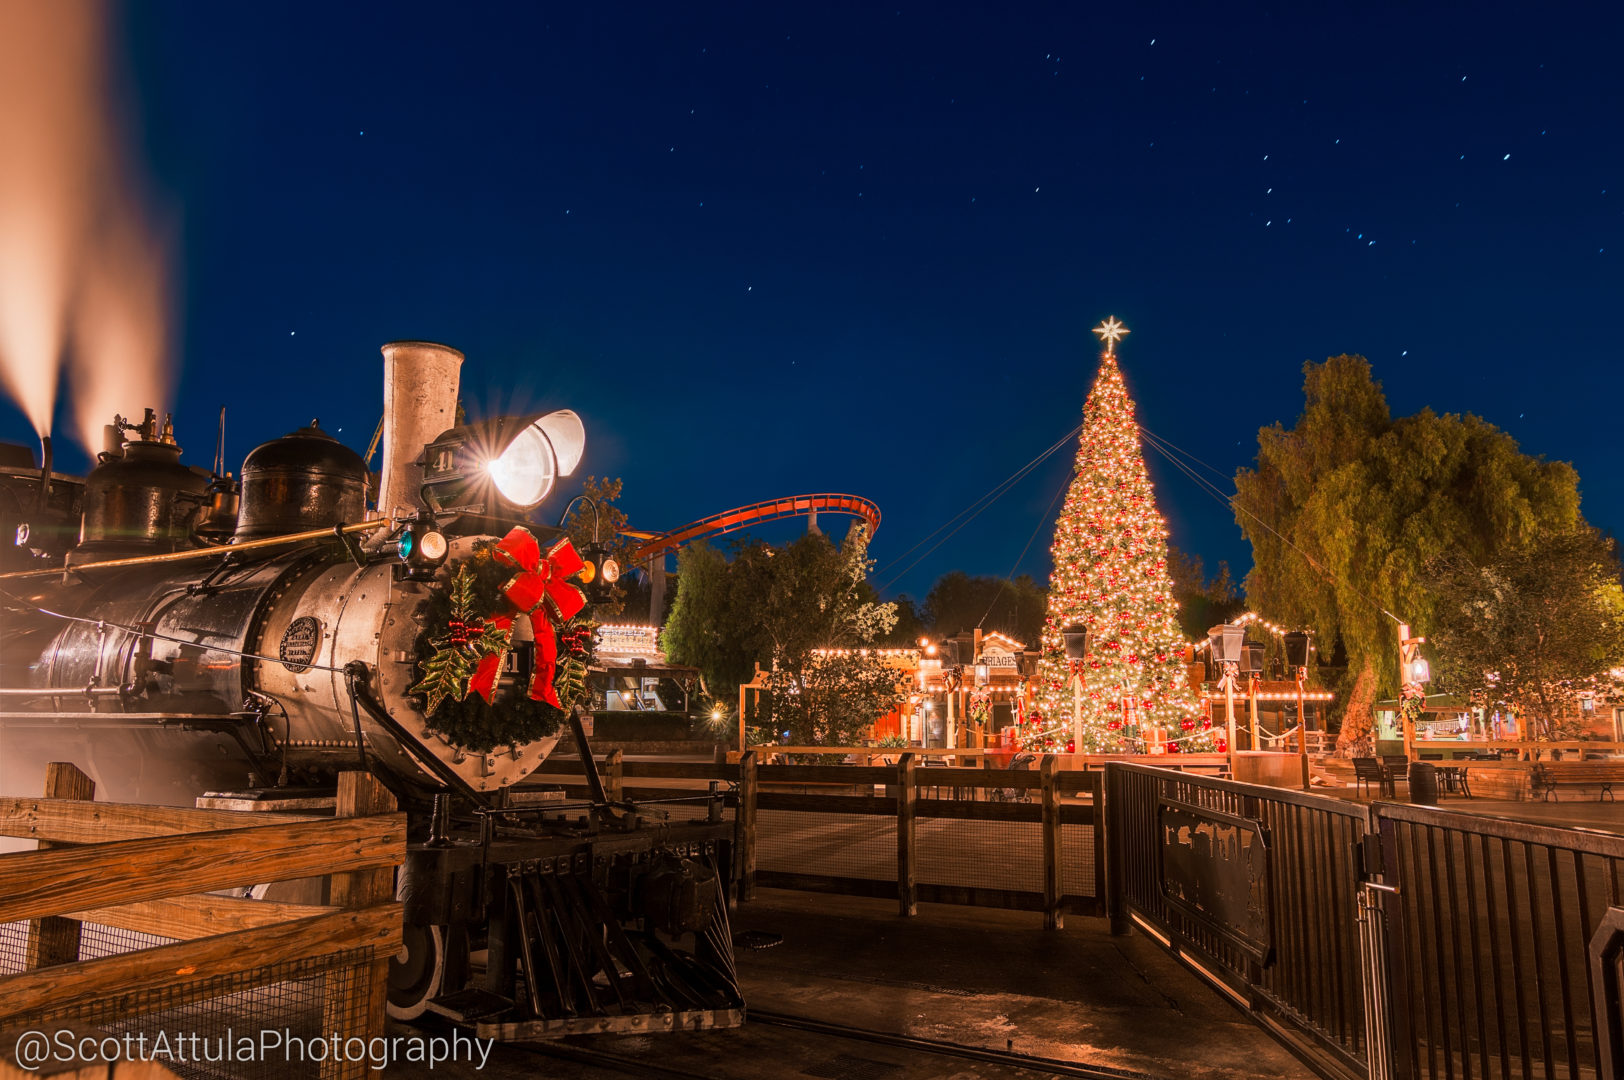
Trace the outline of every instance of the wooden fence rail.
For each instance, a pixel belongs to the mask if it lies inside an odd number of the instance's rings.
[[[945,765],[904,751],[896,764],[764,764],[754,750],[732,764],[627,760],[613,750],[596,762],[613,799],[705,799],[709,781],[726,783],[725,805],[735,811],[735,882],[739,901],[752,899],[756,885],[894,898],[902,915],[914,915],[920,902],[942,902],[1041,911],[1047,926],[1060,927],[1065,913],[1104,914],[1104,844],[1100,822],[1104,773],[1096,769],[1065,770],[1062,764],[1082,756],[1047,755],[1036,770]],[[771,869],[762,867],[762,853],[778,846],[780,831],[798,821],[816,822],[830,848],[839,849],[842,830],[895,830],[895,871],[875,858],[860,868],[788,866],[780,855]],[[579,761],[553,759],[544,764],[532,782],[559,784],[571,798],[587,794]],[[990,871],[980,885],[942,879],[943,858]],[[1034,881],[993,880],[1000,860],[1015,858],[1039,868]],[[1220,763],[1193,760],[1185,764],[1208,768]],[[990,766],[990,757],[965,755]],[[933,858],[937,881],[928,880]],[[929,844],[920,834],[930,828]]]
[[[93,802],[94,784],[70,763],[50,764],[43,798],[0,798],[0,835],[40,840],[40,850],[0,855],[0,922],[27,922],[26,970],[0,977],[0,1028],[23,1017],[86,1016],[100,1000],[161,994],[165,1008],[216,996],[221,978],[253,979],[279,967],[339,956],[360,956],[364,975],[330,979],[323,997],[323,1031],[367,1039],[383,1036],[388,959],[402,944],[402,906],[394,900],[394,870],[405,858],[406,820],[377,781],[364,773],[341,774],[335,818],[321,819],[292,814],[188,809]],[[204,894],[215,890],[331,874],[328,905],[267,902]],[[172,943],[80,961],[81,927],[87,923],[174,939]],[[323,1076],[363,1076],[367,1062],[325,1062]]]

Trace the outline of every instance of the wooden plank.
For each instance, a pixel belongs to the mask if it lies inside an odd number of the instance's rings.
[[[1061,837],[1060,796],[1057,784],[1058,760],[1055,755],[1045,754],[1040,768],[1042,809],[1043,885],[1044,924],[1046,929],[1059,929],[1063,927],[1064,913],[1061,903]]]
[[[629,761],[624,764],[625,776],[630,777],[648,777],[678,779],[720,780],[730,782],[736,781],[738,777],[738,765],[694,762],[657,761]]]
[[[986,769],[955,767],[925,767],[917,771],[918,782],[926,787],[936,786],[1035,789],[1041,785],[1038,773],[1028,770]]]
[[[624,799],[624,754],[620,748],[611,749],[606,758],[603,774],[603,780],[608,801],[619,802]]]
[[[896,769],[888,767],[835,765],[758,765],[758,780],[762,783],[818,783],[886,785],[895,782]]]
[[[363,908],[395,898],[395,872],[393,864],[375,868],[333,875],[330,892],[330,903],[337,908]],[[397,807],[393,795],[371,774],[348,771],[340,774],[335,813],[336,819],[366,817],[392,813]]]
[[[739,782],[738,805],[735,817],[736,848],[738,855],[738,898],[741,903],[753,899],[756,877],[757,823],[758,784],[757,779],[757,759],[754,751],[747,751],[741,757],[739,764]]]
[[[68,843],[97,843],[276,824],[307,822],[326,818],[300,814],[207,810],[134,804],[81,802],[77,800],[23,797],[0,797],[0,835]]]
[[[389,952],[375,952],[365,980],[340,973],[324,978],[322,1030],[374,1039],[385,1035],[389,963]],[[396,894],[394,865],[333,875],[329,894],[333,905],[348,910],[364,910],[393,900]],[[339,775],[335,815],[337,819],[364,818],[396,811],[396,800],[375,776],[364,772],[346,771]],[[365,1072],[354,1063],[330,1058],[321,1066],[322,1077],[359,1076]],[[361,1031],[345,1031],[347,1019],[361,1018]]]
[[[917,916],[917,851],[915,813],[918,800],[916,777],[916,760],[912,753],[904,753],[897,767],[896,776],[898,796],[895,801],[897,820],[897,875],[896,890],[900,914],[906,917]]]
[[[360,819],[340,819],[158,837],[66,849],[0,855],[0,922],[155,899],[172,895],[216,890],[264,882],[397,865],[405,859],[405,815],[399,813]]]
[[[337,907],[222,897],[207,894],[145,901],[140,903],[90,909],[71,913],[70,918],[103,926],[184,940],[191,940],[260,927],[337,911]]]
[[[757,797],[758,809],[815,813],[867,814],[889,816],[896,813],[896,799],[874,796],[826,795],[768,792],[762,792]]]
[[[1041,806],[1036,802],[1020,803],[935,799],[918,799],[914,813],[920,818],[954,820],[1016,822],[1036,824],[1042,820]]]
[[[24,968],[31,969],[72,962],[78,959],[81,937],[80,923],[72,919],[48,916],[30,921],[26,930]],[[54,799],[90,801],[94,798],[95,783],[72,763],[52,762],[47,764],[43,795]],[[53,842],[41,838],[36,849],[43,851],[54,847]]]
[[[365,909],[339,912],[238,932],[0,977],[0,1015],[13,1016],[46,1009],[61,1010],[108,995],[164,989],[358,948],[373,947],[386,955],[398,949],[402,939],[402,905],[392,902]],[[198,997],[217,995],[218,988],[199,988]],[[165,1006],[182,1004],[166,996]]]

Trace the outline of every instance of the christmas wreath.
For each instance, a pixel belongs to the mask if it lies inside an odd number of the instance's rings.
[[[431,727],[455,744],[481,754],[508,744],[524,744],[556,733],[567,717],[567,711],[587,698],[586,676],[593,652],[593,625],[579,616],[587,601],[579,588],[568,581],[584,564],[566,537],[544,552],[531,532],[519,526],[500,541],[476,541],[470,556],[447,566],[441,580],[444,586],[433,590],[415,646],[420,679],[407,692],[419,697]],[[513,620],[518,614],[530,617],[535,640],[528,692],[498,695],[496,683],[512,643]]]

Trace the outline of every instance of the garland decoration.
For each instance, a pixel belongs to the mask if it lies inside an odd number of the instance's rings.
[[[516,526],[501,541],[476,541],[471,556],[447,567],[425,610],[425,627],[416,640],[420,679],[407,693],[420,696],[430,725],[454,744],[482,754],[503,745],[528,743],[555,733],[567,717],[567,711],[587,700],[586,674],[593,657],[594,623],[577,618],[587,603],[584,594],[568,580],[585,564],[565,537],[544,552],[529,530]],[[521,614],[530,618],[535,640],[531,675],[526,693],[497,694],[499,678],[513,643],[513,620]]]

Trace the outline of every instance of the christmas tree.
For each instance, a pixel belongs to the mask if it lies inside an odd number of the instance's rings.
[[[1113,348],[1127,330],[1113,317],[1095,330],[1106,344],[1098,375],[1088,396],[1073,479],[1057,523],[1052,547],[1053,567],[1034,705],[1062,747],[1071,740],[1075,672],[1082,680],[1079,752],[1132,752],[1161,741],[1173,752],[1216,749],[1217,741],[1187,680],[1167,560],[1167,528],[1156,507],[1133,409]],[[1088,628],[1088,657],[1073,664],[1064,653],[1062,630],[1080,624]]]

